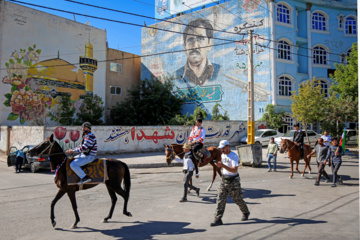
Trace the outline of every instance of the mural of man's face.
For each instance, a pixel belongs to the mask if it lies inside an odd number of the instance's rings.
[[[202,25],[201,28],[193,28],[188,32],[189,36],[188,34],[184,43],[184,49],[186,53],[188,60],[191,65],[196,66],[200,65],[205,59],[206,61],[207,53],[210,51],[213,44],[213,38],[209,39],[206,35],[206,31]]]

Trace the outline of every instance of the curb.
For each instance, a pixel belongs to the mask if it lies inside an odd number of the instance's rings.
[[[157,168],[168,167],[179,166],[183,166],[183,164],[181,163],[173,163],[169,166],[165,163],[147,163],[143,164],[127,164],[127,165],[130,169],[133,168],[131,169],[142,168]]]

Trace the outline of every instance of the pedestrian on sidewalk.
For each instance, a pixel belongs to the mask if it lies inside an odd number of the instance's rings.
[[[314,149],[308,156],[309,159],[315,152],[316,154],[316,158],[318,169],[317,179],[316,180],[314,185],[318,186],[320,181],[321,175],[322,175],[326,178],[325,182],[329,182],[330,180],[329,176],[328,175],[325,170],[326,162],[327,162],[327,158],[329,147],[324,145],[324,140],[321,138],[318,139],[318,144],[316,145]]]
[[[324,145],[326,146],[330,146],[330,144],[331,140],[332,142],[331,137],[332,136],[328,135],[327,131],[324,131],[324,135],[320,137],[324,140]]]
[[[183,198],[179,201],[182,202],[187,202],[187,196],[188,188],[189,188],[196,191],[197,196],[199,196],[200,188],[197,188],[190,184],[190,179],[192,178],[193,174],[194,165],[192,159],[191,145],[189,143],[185,143],[183,146],[183,149],[185,153],[184,158],[183,164],[184,182],[184,191]],[[197,167],[196,169],[196,178],[198,178],[199,177],[199,173]]]
[[[327,158],[328,160],[331,156],[332,175],[333,179],[331,187],[336,187],[336,181],[338,180],[340,185],[344,184],[343,183],[342,178],[337,174],[340,167],[342,163],[342,157],[340,156],[344,155],[344,152],[342,147],[338,145],[338,141],[336,137],[331,140],[332,146],[329,147],[329,149]]]
[[[16,154],[15,163],[15,171],[16,173],[20,173],[22,164],[23,164],[24,154],[25,153],[21,150],[17,150],[12,153],[12,154]]]
[[[274,143],[274,137],[271,137],[270,142],[267,149],[267,153],[266,157],[267,157],[268,168],[268,172],[271,172],[271,159],[273,159],[274,164],[273,171],[276,172],[276,160],[278,147],[276,143]]]
[[[214,222],[209,226],[217,226],[223,224],[222,219],[224,212],[227,198],[229,194],[233,200],[239,207],[243,215],[241,219],[243,221],[248,220],[250,213],[246,204],[244,200],[243,200],[239,174],[238,173],[239,159],[235,152],[230,151],[230,143],[226,140],[221,140],[218,147],[222,153],[221,158],[221,162],[216,162],[215,165],[220,168],[222,168],[222,180],[220,184],[218,189],[217,200],[217,207],[214,215],[215,217]]]

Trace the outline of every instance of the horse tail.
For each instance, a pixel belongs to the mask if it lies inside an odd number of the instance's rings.
[[[124,178],[124,191],[129,195],[130,192],[131,182],[130,172],[128,167],[127,164],[123,163],[124,169],[125,169]]]

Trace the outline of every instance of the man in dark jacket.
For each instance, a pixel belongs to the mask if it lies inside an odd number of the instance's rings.
[[[300,130],[299,125],[299,123],[295,123],[297,124],[294,124],[295,131],[293,139],[293,141],[299,150],[300,150],[301,156],[300,158],[303,159],[304,157],[304,132]]]

